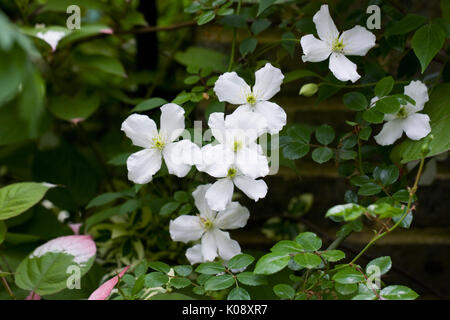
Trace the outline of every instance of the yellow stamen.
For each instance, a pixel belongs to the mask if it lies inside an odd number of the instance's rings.
[[[242,147],[243,146],[241,141],[234,141],[234,148],[233,146],[234,152],[235,152],[239,151]]]
[[[238,171],[234,168],[229,168],[227,175],[228,178],[232,179],[236,176],[237,172]]]
[[[344,42],[338,39],[335,39],[332,45],[332,50],[333,52],[337,52],[342,53],[345,47]]]
[[[256,103],[256,99],[254,95],[252,94],[254,93],[252,93],[248,95],[246,101],[247,99],[247,103],[251,105],[255,104]]]
[[[402,118],[403,119],[407,117],[408,115],[405,107],[403,106],[402,106],[399,111],[398,111],[396,115],[398,118]]]
[[[162,150],[164,148],[165,144],[164,140],[159,135],[153,138],[152,139],[152,144],[153,148],[160,150]]]

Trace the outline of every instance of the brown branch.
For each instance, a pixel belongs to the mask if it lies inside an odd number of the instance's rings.
[[[132,34],[149,33],[163,31],[168,31],[194,26],[198,23],[195,21],[186,21],[188,22],[184,22],[166,26],[148,26],[137,28],[133,28],[135,29],[114,32],[114,34]]]

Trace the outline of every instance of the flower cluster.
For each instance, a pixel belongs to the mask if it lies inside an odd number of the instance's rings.
[[[279,91],[284,78],[281,70],[268,63],[255,73],[255,84],[252,88],[234,72],[228,72],[220,76],[215,84],[214,90],[219,100],[240,106],[231,114],[227,115],[217,112],[210,115],[208,124],[215,141],[200,148],[188,139],[177,140],[182,134],[185,128],[184,119],[184,108],[172,103],[161,106],[160,131],[152,119],[144,115],[132,114],[122,123],[122,129],[135,145],[145,149],[132,154],[127,160],[128,178],[139,185],[150,182],[155,174],[160,170],[163,158],[169,173],[181,177],[185,177],[192,167],[217,179],[214,183],[199,186],[192,194],[199,214],[197,216],[183,215],[170,222],[170,235],[174,241],[188,242],[200,240],[200,242],[187,250],[186,255],[191,264],[208,261],[212,261],[218,256],[224,260],[228,260],[241,252],[239,244],[230,238],[229,233],[222,231],[245,227],[249,216],[249,211],[238,203],[232,201],[235,186],[250,198],[256,201],[266,196],[268,187],[262,178],[269,174],[269,162],[261,146],[256,142],[262,134],[276,134],[286,125],[286,113],[281,107],[269,100]]]

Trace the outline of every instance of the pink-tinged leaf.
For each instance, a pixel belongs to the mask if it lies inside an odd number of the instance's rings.
[[[101,29],[100,32],[100,33],[105,34],[113,34],[114,32],[112,29],[108,28],[103,28],[105,29]]]
[[[74,262],[80,265],[83,265],[91,259],[96,253],[96,247],[95,243],[90,235],[75,235],[71,236],[67,236],[59,237],[55,239],[51,240],[35,249],[29,258],[39,257],[49,252],[59,253],[63,253],[74,256]]]
[[[37,294],[33,291],[32,290],[28,296],[27,296],[25,300],[41,300],[41,296]]]
[[[119,274],[119,275],[112,278],[104,283],[98,288],[89,296],[88,300],[105,300],[110,296],[111,292],[117,284],[119,281],[130,267],[131,266],[126,266]]]

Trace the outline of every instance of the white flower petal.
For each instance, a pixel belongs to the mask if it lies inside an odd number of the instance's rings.
[[[207,190],[205,197],[210,208],[215,211],[220,211],[225,209],[227,205],[231,202],[234,189],[234,185],[232,181],[228,178],[224,178],[217,181]]]
[[[191,143],[191,141],[183,140],[178,142],[166,144],[162,152],[164,160],[167,166],[169,173],[181,178],[186,176],[190,170],[192,165],[188,163],[189,154],[184,154],[186,151],[186,142]]]
[[[217,247],[219,254],[219,255],[222,259],[227,261],[234,257],[236,255],[241,253],[241,249],[237,241],[230,239],[230,236],[228,232],[224,232],[218,229],[214,229],[212,232],[215,238],[215,243]]]
[[[231,202],[226,208],[225,210],[219,212],[216,217],[214,223],[218,228],[228,230],[236,229],[244,227],[246,225],[250,215],[249,210],[241,205],[237,202]]]
[[[234,155],[232,151],[221,144],[217,145],[208,144],[201,149],[202,161],[196,165],[197,169],[202,172],[205,172],[210,175],[217,178],[221,178],[226,177],[229,167],[233,164],[234,160]]]
[[[267,128],[270,134],[275,134],[279,133],[286,124],[286,120],[287,116],[283,108],[276,104],[271,102],[265,101],[261,101],[263,102],[258,102],[255,106],[255,112],[261,115],[265,118],[267,124]]]
[[[151,146],[152,139],[158,134],[157,128],[155,122],[147,116],[143,115],[136,114],[132,114],[123,122],[121,126],[121,130],[125,132],[126,136],[131,139],[133,144],[140,147],[147,148]]]
[[[226,132],[226,142],[230,142],[234,143],[236,137],[240,139],[245,145],[247,145],[253,142],[262,134],[266,131],[267,127],[267,123],[265,118],[261,114],[254,112],[254,107],[250,107],[249,110],[252,112],[246,112],[244,108],[238,107],[233,113],[229,115],[225,118]]]
[[[177,139],[181,135],[185,128],[184,118],[185,110],[178,105],[173,103],[163,105],[161,108],[160,129],[160,134],[171,142]]]
[[[320,62],[326,60],[330,55],[332,51],[329,43],[325,41],[317,39],[313,35],[309,34],[302,37],[300,41],[302,48],[303,53],[302,58],[302,62]]]
[[[213,233],[214,232],[208,231],[202,236],[201,241],[201,248],[203,257],[205,261],[213,261],[217,256],[217,246],[215,237]]]
[[[355,82],[361,77],[357,72],[357,66],[342,54],[333,52],[331,55],[329,63],[329,67],[335,77],[339,80],[345,82],[349,80]]]
[[[424,108],[425,103],[429,101],[428,90],[425,84],[420,81],[412,81],[409,85],[404,87],[404,94],[410,97],[415,100],[415,105],[408,103],[406,107],[408,114],[413,113],[420,111]]]
[[[385,145],[390,145],[392,144],[398,139],[402,136],[403,130],[403,124],[404,120],[402,119],[394,119],[394,120],[386,122],[383,126],[383,127],[379,134],[374,137],[377,143],[384,146]]]
[[[339,37],[339,33],[330,15],[328,5],[322,5],[319,11],[315,14],[313,18],[313,22],[314,22],[320,39],[329,42],[330,44]]]
[[[208,218],[206,219],[212,220],[215,218],[215,214],[212,212],[207,203],[205,196],[207,191],[211,186],[213,184],[204,184],[206,185],[201,185],[196,188],[192,194],[196,206],[199,212],[201,217]]]
[[[283,81],[284,76],[279,68],[273,67],[270,63],[266,63],[264,67],[260,69],[255,72],[255,84],[252,91],[256,99],[265,101],[271,99],[274,95],[280,91],[280,87]]]
[[[361,26],[357,25],[351,29],[343,32],[340,38],[344,45],[344,55],[350,55],[365,56],[369,50],[375,46],[376,37],[373,33],[369,31],[365,28]]]
[[[197,240],[201,238],[204,232],[204,229],[198,216],[181,215],[174,220],[170,220],[169,229],[170,235],[173,241],[178,241],[186,243],[188,242]]]
[[[132,181],[137,184],[145,184],[151,181],[153,176],[161,167],[162,159],[161,152],[156,149],[144,149],[129,156],[127,160],[128,178],[131,182]]]
[[[427,136],[431,132],[431,128],[429,123],[430,119],[428,115],[424,114],[416,113],[417,114],[412,114],[407,117],[403,122],[403,128],[406,134],[410,139],[415,140],[419,140]]]
[[[53,52],[54,51],[55,51],[60,40],[65,36],[65,32],[61,31],[48,30],[46,33],[38,32],[35,36],[43,40],[48,43],[51,47]]]
[[[268,161],[264,155],[260,154],[256,144],[252,144],[253,148],[248,147],[244,147],[236,153],[236,166],[239,170],[243,174],[253,179],[266,176],[269,172]]]
[[[223,112],[216,112],[211,114],[208,120],[208,125],[211,130],[212,134],[218,142],[223,143],[225,140],[225,134],[226,130],[225,125],[225,116]]]
[[[266,196],[268,187],[266,183],[262,179],[258,180],[255,180],[245,176],[237,176],[234,180],[235,185],[250,198],[256,201]]]
[[[251,92],[250,88],[246,82],[234,72],[228,72],[221,75],[216,82],[214,87],[214,91],[218,97],[219,101],[224,102],[222,101],[228,102],[232,104],[245,104],[247,97]]]
[[[201,244],[197,244],[192,247],[186,250],[186,256],[190,263],[190,264],[194,264],[206,262],[205,261],[203,257]]]

